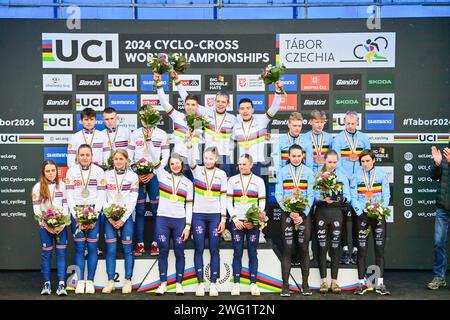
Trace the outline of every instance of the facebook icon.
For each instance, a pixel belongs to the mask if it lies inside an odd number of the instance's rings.
[[[404,178],[404,184],[412,184],[413,182],[413,176],[411,175],[405,175]]]

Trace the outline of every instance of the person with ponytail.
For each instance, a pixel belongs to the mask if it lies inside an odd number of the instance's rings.
[[[113,161],[114,169],[110,170],[105,173],[106,183],[107,187],[105,209],[112,205],[124,207],[125,211],[122,217],[116,221],[112,219],[104,219],[105,238],[106,246],[106,265],[108,280],[106,285],[101,292],[106,293],[112,293],[115,289],[115,283],[114,278],[116,271],[116,258],[118,234],[120,229],[120,236],[123,247],[125,266],[125,280],[122,289],[122,293],[127,294],[132,292],[132,276],[134,263],[133,248],[133,236],[134,222],[131,216],[135,209],[138,197],[139,187],[139,180],[137,174],[128,168],[129,159],[127,151],[123,149],[117,149],[113,154]]]
[[[324,294],[328,293],[330,287],[327,282],[327,249],[328,239],[330,237],[331,246],[329,250],[331,261],[331,289],[334,294],[338,294],[342,291],[337,283],[338,271],[340,259],[340,245],[343,220],[341,208],[341,204],[345,203],[350,201],[350,191],[348,178],[344,170],[337,168],[339,159],[337,152],[333,150],[328,150],[324,156],[324,163],[322,167],[318,172],[317,178],[321,177],[325,179],[331,175],[336,175],[336,185],[335,192],[328,193],[327,191],[318,189],[315,192],[316,205],[315,216],[315,229],[318,242],[319,270],[322,281],[320,287],[320,292]]]
[[[39,218],[39,223],[40,227],[39,232],[41,244],[41,271],[44,284],[41,292],[42,296],[51,294],[51,261],[53,250],[55,247],[58,284],[56,292],[58,296],[66,296],[67,294],[65,287],[66,264],[67,234],[67,229],[65,225],[54,228],[48,226],[46,222]],[[34,185],[32,191],[32,200],[34,213],[38,218],[48,209],[55,208],[61,211],[65,216],[69,217],[66,194],[65,184],[58,178],[58,168],[55,162],[51,161],[44,161],[41,167],[39,182]]]
[[[313,187],[314,179],[311,169],[304,165],[304,160],[305,154],[301,146],[294,144],[288,149],[288,159],[285,166],[277,173],[277,181],[275,195],[277,201],[281,208],[284,212],[281,217],[281,223],[283,252],[281,265],[283,285],[281,296],[286,297],[290,296],[289,283],[289,278],[291,266],[291,260],[293,241],[294,227],[298,226],[298,240],[300,247],[300,255],[302,275],[302,294],[307,296],[312,294],[308,282],[310,262],[308,248],[311,237],[311,216],[310,212],[314,199]],[[282,200],[292,195],[300,195],[307,199],[308,203],[303,212],[287,212]]]

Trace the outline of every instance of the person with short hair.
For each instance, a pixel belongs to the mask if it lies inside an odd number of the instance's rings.
[[[114,151],[118,149],[122,149],[127,150],[130,141],[130,137],[131,133],[129,129],[124,126],[118,125],[118,116],[116,111],[113,107],[108,107],[103,110],[103,122],[106,128],[103,131],[108,141],[108,145],[110,149],[111,156]]]
[[[433,163],[430,172],[430,177],[434,180],[439,182],[437,191],[436,206],[436,213],[434,231],[434,278],[427,284],[427,288],[431,290],[436,290],[446,286],[447,254],[447,246],[448,230],[450,214],[450,141],[446,148],[444,148],[442,153],[434,145],[432,148],[432,153]]]

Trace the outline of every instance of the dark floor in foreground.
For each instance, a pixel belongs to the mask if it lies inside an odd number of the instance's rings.
[[[431,280],[432,273],[428,271],[386,271],[385,278],[385,282],[392,294],[391,296],[381,296],[373,292],[369,292],[362,296],[355,296],[352,292],[346,291],[339,295],[334,295],[330,293],[325,296],[315,291],[311,297],[304,297],[297,293],[293,293],[290,298],[281,298],[278,293],[262,293],[260,297],[254,297],[247,293],[243,293],[238,297],[233,297],[228,293],[222,293],[216,298],[211,298],[207,296],[201,298],[195,297],[194,293],[187,293],[183,296],[177,296],[173,293],[169,293],[161,297],[159,297],[151,293],[138,293],[134,291],[132,294],[126,295],[121,294],[119,290],[112,294],[107,295],[98,292],[94,295],[75,295],[72,290],[67,297],[59,297],[54,294],[54,288],[51,296],[40,296],[41,284],[41,276],[39,271],[0,271],[0,299],[13,300],[99,300],[193,300],[257,300],[360,300],[450,300],[450,287],[444,288],[436,291],[426,290],[426,283]]]

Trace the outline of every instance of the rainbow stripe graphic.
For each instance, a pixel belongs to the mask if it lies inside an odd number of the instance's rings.
[[[43,39],[42,42],[42,61],[45,62],[55,62],[54,56],[53,55],[52,40],[47,40]]]
[[[19,142],[22,143],[43,143],[44,141],[44,136],[42,135],[38,136],[19,136]]]

